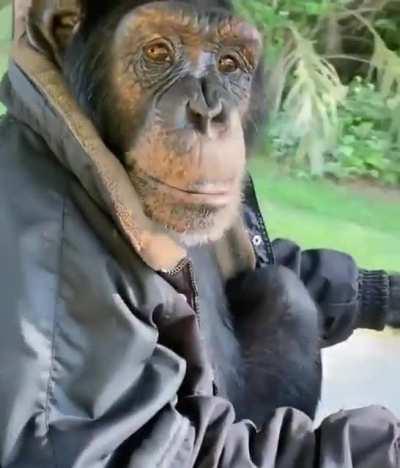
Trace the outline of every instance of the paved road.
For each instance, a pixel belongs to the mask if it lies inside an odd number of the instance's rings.
[[[353,408],[373,404],[379,404],[387,407],[400,417],[400,333],[389,330],[384,333],[362,332],[357,333],[345,343],[324,351],[324,380],[322,400],[319,411],[318,422],[326,415],[341,409]]]

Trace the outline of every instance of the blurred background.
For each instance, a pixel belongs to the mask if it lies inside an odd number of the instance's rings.
[[[354,256],[362,268],[400,271],[400,0],[234,0],[238,12],[258,25],[266,40],[265,63],[268,79],[268,124],[260,132],[262,136],[251,165],[266,222],[272,237],[285,237],[296,241],[304,248],[328,247],[344,251]],[[400,333],[388,330],[384,333],[360,332],[344,344],[326,351],[324,355],[324,388],[319,417],[339,409],[375,403],[387,406],[400,416]],[[12,8],[10,0],[0,0],[0,76],[6,71],[12,33]],[[0,103],[0,113],[5,111]]]

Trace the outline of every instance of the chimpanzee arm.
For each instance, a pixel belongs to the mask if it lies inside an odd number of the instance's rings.
[[[400,327],[400,276],[390,275],[384,271],[371,271],[359,269],[352,257],[337,251],[320,249],[302,251],[299,246],[290,241],[278,239],[272,243],[277,263],[286,266],[297,273],[320,308],[323,328],[324,346],[330,346],[345,340],[358,328],[381,330],[387,325]]]

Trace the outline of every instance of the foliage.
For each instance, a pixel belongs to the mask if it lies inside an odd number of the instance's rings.
[[[392,132],[392,111],[388,102],[375,85],[357,77],[349,87],[349,92],[346,100],[339,108],[338,112],[339,128],[336,142],[325,155],[324,164],[324,174],[340,179],[369,178],[391,185],[400,185],[400,142],[396,132]],[[299,137],[295,135],[288,136],[287,128],[290,117],[286,111],[282,111],[272,125],[268,137],[271,144],[268,151],[271,157],[300,177],[309,177],[309,173],[302,161],[293,157],[299,144]]]
[[[338,126],[338,105],[344,100],[347,90],[342,84],[335,70],[331,64],[318,56],[311,41],[304,38],[294,29],[293,36],[295,40],[295,45],[288,59],[295,64],[287,95],[283,102],[283,107],[287,121],[291,123],[282,128],[281,137],[285,139],[298,139],[296,154],[296,159],[303,162],[308,155],[311,171],[315,175],[322,175],[324,171],[324,162],[321,156],[333,146],[336,138],[336,130]]]
[[[326,172],[341,178],[367,177],[381,181],[388,184],[400,184],[400,140],[390,131],[393,126],[392,119],[392,111],[383,94],[379,92],[374,84],[363,82],[361,78],[357,78],[352,85],[349,98],[341,111],[341,133],[336,150],[331,156],[326,168]]]
[[[257,23],[267,39],[266,58],[271,132],[265,136],[272,145],[273,155],[286,165],[296,169],[297,174],[319,176],[327,174],[337,177],[368,177],[392,184],[399,184],[400,163],[399,158],[400,136],[400,57],[395,51],[390,49],[385,41],[400,46],[399,34],[394,35],[392,30],[400,24],[400,9],[389,0],[315,0],[311,1],[293,0],[235,0],[239,13]],[[344,35],[350,30],[353,40],[364,38],[367,45],[362,51],[365,55],[346,52]],[[363,80],[355,79],[352,68],[343,69],[337,59],[362,65]],[[389,17],[384,17],[385,7],[399,14]],[[349,94],[345,84],[350,79]]]

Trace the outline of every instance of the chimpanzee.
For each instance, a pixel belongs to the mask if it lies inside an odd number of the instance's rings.
[[[2,172],[0,201],[7,224],[3,234],[9,268],[1,291],[7,311],[0,320],[0,356],[15,355],[16,371],[6,370],[7,388],[0,388],[0,426],[7,427],[9,407],[16,412],[23,443],[13,434],[0,449],[0,460],[18,460],[13,467],[25,466],[23,460],[58,459],[58,466],[161,466],[155,459],[173,456],[176,464],[163,462],[163,466],[217,466],[226,435],[240,441],[246,426],[231,426],[234,421],[249,419],[259,427],[272,419],[278,407],[292,407],[313,419],[321,392],[321,348],[347,338],[358,327],[381,329],[388,323],[398,323],[399,277],[359,269],[348,255],[326,250],[301,251],[297,245],[283,239],[270,243],[259,209],[251,180],[246,171],[246,157],[266,114],[262,39],[256,28],[235,16],[228,0],[147,1],[33,0],[27,20],[26,35],[17,46],[1,94],[9,112],[0,129]],[[179,464],[185,446],[191,454],[202,452],[204,459]],[[27,399],[15,405],[14,395],[22,392],[21,381],[26,382]],[[22,194],[11,200],[7,192],[20,185]],[[149,440],[158,442],[154,453],[146,449]],[[35,448],[32,438],[40,440],[42,450]],[[237,461],[218,466],[246,466]],[[45,466],[48,461],[38,461],[29,466]],[[56,457],[54,447],[64,447]]]
[[[114,2],[86,11],[90,4],[68,11],[52,11],[51,2],[42,2],[40,8],[31,9],[28,33],[32,42],[46,51],[60,67],[71,91],[81,107],[95,124],[107,145],[126,168],[148,218],[165,227],[178,244],[190,247],[218,240],[233,222],[240,208],[245,167],[245,134],[250,141],[252,131],[262,115],[256,103],[264,98],[263,83],[259,76],[262,51],[261,36],[254,27],[232,16],[225,2],[212,2],[213,8],[203,2],[146,2],[124,1],[116,7]],[[244,317],[232,317],[225,305],[225,297],[219,298],[218,317],[201,310],[202,333],[208,338],[214,361],[216,383],[220,392],[234,403],[238,415],[262,422],[269,410],[281,406],[293,406],[314,415],[320,392],[319,335],[316,310],[300,304],[297,313],[303,317],[277,317],[265,311],[281,309],[270,304],[267,293],[260,307],[255,303]],[[198,276],[200,302],[211,286],[217,289],[218,279],[211,285],[200,269]],[[263,293],[267,283],[263,277],[258,286]],[[204,257],[203,249],[190,255]],[[213,271],[205,263],[203,271]],[[251,293],[252,301],[256,301],[257,293]],[[239,309],[250,309],[248,303]]]

